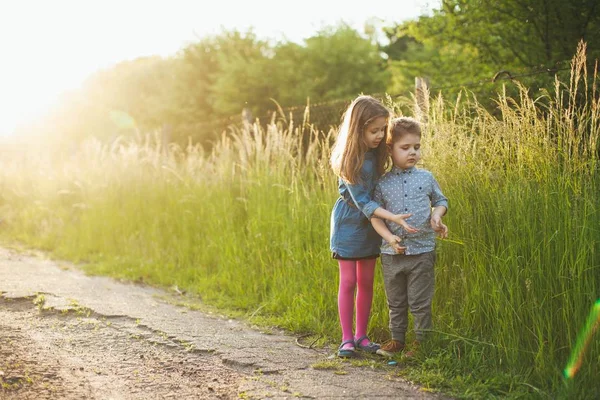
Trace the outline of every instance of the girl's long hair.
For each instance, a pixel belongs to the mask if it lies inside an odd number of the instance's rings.
[[[383,104],[372,96],[360,95],[350,104],[344,113],[332,151],[330,161],[334,173],[350,184],[357,184],[360,180],[360,174],[366,153],[369,149],[363,139],[364,132],[369,123],[380,117],[389,118],[390,112]],[[384,137],[376,150],[376,165],[378,176],[384,174],[388,158]]]

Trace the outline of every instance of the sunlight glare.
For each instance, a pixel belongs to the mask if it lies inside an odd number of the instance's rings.
[[[81,69],[80,54],[73,49],[84,44],[73,33],[74,24],[62,24],[51,16],[51,7],[40,2],[36,4],[36,12],[27,8],[28,4],[5,6],[8,12],[3,12],[0,18],[0,46],[3,56],[3,61],[0,67],[0,135],[10,135],[19,124],[26,123],[39,116],[57,101],[61,92],[76,87],[87,73]]]
[[[250,3],[239,0],[227,0],[213,4],[209,7],[204,3],[191,0],[178,0],[149,2],[141,0],[105,0],[101,1],[59,0],[21,0],[0,2],[0,111],[0,136],[9,134],[19,123],[26,123],[43,113],[59,100],[61,93],[79,87],[87,77],[100,69],[107,68],[119,62],[152,55],[166,56],[173,54],[187,43],[195,42],[201,36],[217,34],[223,29],[235,29],[245,30],[252,27],[259,36],[300,41],[315,32],[321,26],[342,20],[353,21],[359,26],[366,15],[362,7],[341,8],[336,2],[325,3],[315,0],[291,4],[276,18],[258,10],[276,8],[279,4],[271,0],[260,0]],[[427,0],[403,0],[405,4],[404,17],[414,16]],[[375,14],[382,14],[392,0],[376,0],[371,3]]]

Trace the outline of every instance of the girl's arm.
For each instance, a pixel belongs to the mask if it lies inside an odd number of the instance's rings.
[[[372,199],[370,193],[364,185],[360,184],[346,184],[352,200],[357,207],[367,218],[371,219],[373,216],[391,221],[403,227],[408,233],[416,233],[418,230],[408,224],[405,220],[413,214],[394,214],[387,210],[381,207],[380,203],[376,201],[379,188],[376,186],[375,193],[376,191],[375,199]]]
[[[400,245],[401,238],[391,233],[384,221],[378,218],[371,218],[371,223],[374,228],[378,234],[391,245],[397,253],[402,254],[407,248]]]
[[[351,198],[347,201],[351,201],[366,217],[370,219],[373,215],[377,208],[380,208],[380,204],[372,199],[371,195],[367,188],[362,184],[358,183],[354,184],[345,183],[346,188],[347,188]]]
[[[408,224],[405,220],[413,214],[394,214],[382,207],[378,207],[373,214],[376,217],[386,219],[395,223],[403,227],[407,233],[414,233],[418,231],[418,230]],[[383,197],[380,185],[377,184],[374,191],[374,201],[378,204],[384,204]],[[385,229],[389,231],[387,227],[384,222]],[[384,236],[380,234],[382,237]]]
[[[419,231],[407,223],[405,219],[411,216],[413,214],[394,214],[387,210],[381,207],[379,207],[374,211],[373,216],[380,218],[386,219],[395,223],[403,227],[407,233],[414,233]]]

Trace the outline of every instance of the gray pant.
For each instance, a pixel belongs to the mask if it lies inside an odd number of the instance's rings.
[[[423,341],[426,331],[432,328],[432,317],[431,306],[434,293],[434,277],[435,251],[413,255],[398,254],[394,255],[382,254],[381,257],[385,288],[389,310],[389,326],[392,338],[404,343],[408,324],[408,311],[409,307],[413,318],[416,340]]]

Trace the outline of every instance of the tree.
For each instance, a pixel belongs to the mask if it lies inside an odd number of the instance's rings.
[[[500,66],[505,65],[513,65],[533,68],[542,65],[549,66],[557,62],[571,59],[575,53],[580,40],[586,41],[596,50],[600,49],[600,43],[594,40],[600,37],[600,9],[596,0],[508,0],[500,2],[491,0],[443,0],[441,9],[435,12],[434,17],[422,19],[420,28],[424,34],[442,41],[467,44],[478,49],[483,57],[482,61]]]
[[[383,93],[389,82],[390,76],[386,69],[385,62],[379,50],[378,45],[363,37],[356,31],[345,24],[324,29],[314,36],[305,40],[306,54],[304,68],[308,93],[313,100],[322,101],[340,99],[356,96],[360,93]]]
[[[175,81],[173,70],[174,63],[173,59],[156,56],[152,56],[119,63],[111,68],[99,71],[91,76],[84,82],[83,89],[86,95],[97,107],[112,111],[117,111],[126,113],[134,119],[139,129],[143,131],[152,131],[168,121],[170,103],[163,100],[172,92]]]
[[[221,38],[221,46],[218,54],[219,72],[215,77],[214,83],[211,88],[214,109],[217,115],[223,117],[241,113],[243,108],[250,108],[254,114],[269,106],[271,97],[276,93],[269,80],[270,62],[272,55],[272,49],[268,43],[257,39],[251,30],[244,35],[234,31]]]
[[[430,16],[423,16],[417,19],[385,29],[391,44],[384,49],[390,57],[390,69],[393,75],[392,91],[405,92],[411,88],[415,76],[428,76],[434,92],[441,88],[450,99],[463,88],[475,93],[483,104],[494,107],[493,99],[503,83],[507,83],[508,94],[517,93],[517,87],[504,79],[496,79],[496,84],[491,84],[494,78],[515,78],[534,90],[549,87],[553,84],[555,73],[567,75],[570,60],[575,53],[579,39],[600,38],[600,16],[596,1],[584,0],[510,0],[499,2],[488,0],[442,0],[439,8]],[[588,48],[588,52],[597,53],[600,48],[600,43],[595,41]]]

